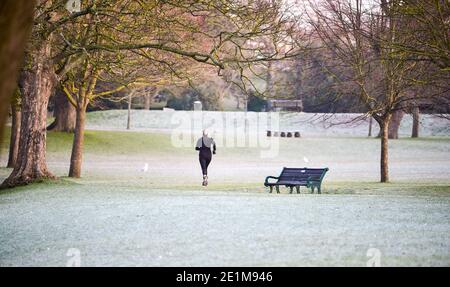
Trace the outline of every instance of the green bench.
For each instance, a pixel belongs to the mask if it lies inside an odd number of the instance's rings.
[[[292,193],[295,186],[297,193],[300,193],[300,186],[306,186],[307,188],[311,188],[311,193],[314,193],[314,189],[317,188],[318,193],[321,194],[321,184],[326,172],[330,169],[326,168],[288,168],[284,167],[281,173],[278,177],[272,176],[267,176],[263,185],[270,188],[270,192],[271,194],[275,185],[277,193],[280,193],[279,186],[285,186],[290,188],[290,193]],[[269,182],[269,179],[275,179],[276,181]]]

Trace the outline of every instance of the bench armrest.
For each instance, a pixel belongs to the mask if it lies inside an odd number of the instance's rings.
[[[309,186],[313,183],[319,183],[323,180],[321,179],[313,179],[311,176],[307,178],[307,186]]]
[[[266,185],[270,182],[268,181],[271,177],[271,179],[279,179],[279,177],[271,176],[267,176],[265,179],[264,185],[265,184]]]

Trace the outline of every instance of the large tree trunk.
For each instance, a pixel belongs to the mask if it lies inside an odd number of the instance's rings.
[[[9,154],[7,167],[11,168],[15,167],[17,161],[19,146],[20,135],[21,117],[21,113],[20,106],[19,106],[15,104],[11,104],[12,119],[11,134],[10,139]]]
[[[67,97],[61,89],[57,89],[54,98],[54,114],[55,118],[54,122],[47,127],[47,130],[65,132],[70,132],[70,133],[74,132],[76,123],[76,110],[74,106],[70,102]]]
[[[389,125],[388,138],[391,139],[398,139],[398,133],[402,118],[403,118],[404,114],[403,110],[396,110],[392,115],[391,120]]]
[[[81,177],[82,159],[83,153],[84,133],[86,113],[86,107],[80,104],[76,109],[76,123],[73,143],[72,150],[70,165],[69,173],[69,177],[73,177],[77,178]]]
[[[420,137],[419,136],[419,132],[420,116],[420,112],[419,107],[414,107],[412,111],[413,120],[412,133],[411,137],[414,138]]]
[[[55,178],[48,170],[46,162],[46,127],[47,109],[49,97],[54,91],[56,79],[51,61],[51,42],[49,39],[40,47],[33,56],[34,60],[30,69],[22,72],[21,79],[23,85],[22,90],[22,114],[19,147],[19,152],[16,166],[10,176],[4,181],[3,186],[11,187],[26,184],[48,178]]]
[[[388,157],[388,144],[389,124],[389,120],[385,120],[384,122],[380,124],[381,138],[381,153],[380,162],[381,182],[389,182],[389,178]]]
[[[23,53],[33,22],[35,0],[2,0],[0,3],[0,90],[0,139],[2,136],[5,122],[7,118],[9,105],[15,89],[17,85],[17,77],[19,69],[22,63]]]

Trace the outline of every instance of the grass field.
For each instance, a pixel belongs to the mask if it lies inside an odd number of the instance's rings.
[[[173,148],[170,139],[170,126],[157,130],[145,124],[150,119],[162,117],[161,112],[150,112],[141,117],[136,110],[134,118],[143,125],[133,131],[114,130],[122,111],[89,114],[85,143],[83,174],[81,179],[67,178],[72,135],[48,132],[48,166],[60,179],[9,190],[0,191],[0,266],[65,266],[68,260],[67,251],[72,247],[81,251],[81,265],[162,266],[176,265],[193,266],[251,265],[308,266],[365,266],[368,259],[366,253],[369,248],[377,248],[381,253],[381,266],[450,266],[450,138],[443,121],[423,118],[423,130],[432,122],[435,130],[418,139],[403,138],[390,142],[391,183],[378,184],[379,140],[348,132],[348,127],[333,127],[333,133],[317,124],[317,129],[308,126],[301,139],[280,139],[279,155],[273,158],[262,159],[257,148],[220,147],[210,167],[210,186],[201,188],[201,175],[196,152],[191,148]],[[284,188],[281,195],[267,193],[262,184],[266,175],[277,175],[283,166],[326,166],[331,169],[325,178],[322,195],[310,194],[303,188],[301,195],[289,194]],[[4,179],[12,170],[0,167],[0,180]],[[6,161],[6,136],[1,153],[1,163]],[[141,171],[146,162],[150,166],[147,172]],[[296,121],[285,121],[289,127]]]

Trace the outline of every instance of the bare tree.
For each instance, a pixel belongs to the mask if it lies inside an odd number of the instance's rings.
[[[357,92],[357,97],[366,107],[368,115],[373,117],[380,127],[381,143],[380,168],[380,182],[389,182],[388,148],[389,126],[393,117],[399,125],[401,112],[403,105],[412,100],[407,92],[412,88],[410,78],[415,72],[416,63],[409,61],[406,55],[401,53],[395,48],[397,43],[402,43],[408,39],[400,32],[406,22],[391,12],[399,6],[401,1],[381,1],[378,6],[367,8],[362,5],[364,1],[357,0],[355,1],[324,1],[320,6],[312,5],[314,13],[311,17],[311,22],[317,34],[327,49],[331,51],[332,58],[329,62],[328,70],[339,84]],[[342,78],[341,70],[346,70],[347,78]]]
[[[133,90],[136,85],[157,85],[152,77],[152,72],[161,77],[173,77],[185,80],[192,85],[201,73],[194,74],[196,70],[215,70],[219,74],[229,70],[234,70],[240,64],[250,65],[254,62],[282,60],[290,57],[298,50],[293,47],[288,50],[276,51],[268,55],[259,55],[259,50],[246,46],[249,40],[279,32],[290,33],[289,23],[280,13],[280,5],[276,2],[259,2],[252,5],[237,3],[225,2],[212,5],[212,1],[167,1],[154,7],[149,2],[139,6],[126,1],[112,9],[108,7],[108,13],[98,13],[91,17],[85,17],[89,26],[79,25],[70,31],[65,31],[65,39],[69,46],[65,54],[67,58],[81,51],[87,54],[82,66],[74,70],[78,74],[66,84],[64,90],[77,110],[77,120],[69,176],[78,178],[81,174],[81,165],[84,123],[86,107],[95,97],[103,96],[127,87]],[[96,91],[97,80],[101,77],[111,77],[117,79],[117,75],[123,75],[122,82],[114,91]],[[283,38],[273,38],[271,45],[277,45],[291,41]],[[209,90],[209,97],[222,97],[223,93]],[[259,22],[247,21],[253,17],[258,17]],[[228,10],[236,4],[240,10]],[[131,93],[128,100],[129,111],[131,108]],[[142,66],[142,59],[147,60],[147,66]],[[167,20],[177,18],[177,22]],[[249,10],[256,14],[248,14]],[[241,16],[236,19],[236,13]]]

